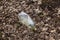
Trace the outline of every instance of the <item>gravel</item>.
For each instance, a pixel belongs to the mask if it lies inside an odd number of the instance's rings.
[[[60,7],[59,3],[60,5],[60,0],[56,1],[57,0],[50,0],[52,1],[48,0],[34,0],[36,1],[28,0],[0,0],[0,40],[60,40]],[[19,22],[18,16],[18,12],[19,14],[22,10],[23,11],[27,13],[29,15],[30,15],[33,20],[34,20],[35,24],[35,25],[37,29],[36,31],[33,31],[26,27],[26,26]]]

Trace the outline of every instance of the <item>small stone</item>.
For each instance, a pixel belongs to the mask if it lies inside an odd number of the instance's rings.
[[[40,25],[40,23],[35,24],[38,25]]]
[[[52,33],[57,31],[55,30],[51,30]]]
[[[1,20],[3,18],[1,17],[0,17]]]
[[[23,34],[27,33],[27,30],[25,30],[24,29]]]
[[[5,25],[5,23],[2,24]]]
[[[38,0],[38,4],[42,4],[42,0]]]
[[[52,37],[51,36],[49,40],[56,40]]]
[[[2,35],[2,38],[6,36],[4,35]]]
[[[59,38],[59,40],[60,40],[60,39]]]
[[[0,6],[0,10],[4,9],[3,8],[3,6]]]
[[[60,8],[58,8],[58,14],[60,14]]]
[[[33,0],[34,2],[38,0]]]
[[[42,24],[44,25],[44,22],[42,20],[41,23]]]
[[[45,24],[45,26],[48,26],[50,24]]]
[[[11,34],[11,36],[17,36],[15,34]]]
[[[60,30],[60,27],[57,28]]]
[[[52,18],[49,17],[45,20],[48,21]]]
[[[22,4],[26,2],[24,1],[21,2]]]
[[[45,31],[49,28],[44,27],[42,30],[43,31]]]
[[[41,13],[42,11],[38,9],[34,9],[36,13]]]

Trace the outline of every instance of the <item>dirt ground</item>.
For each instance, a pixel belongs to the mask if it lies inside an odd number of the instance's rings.
[[[0,40],[60,40],[60,0],[49,0],[51,1],[47,0],[32,0],[34,1],[30,0],[0,0]],[[35,25],[37,29],[36,31],[33,31],[26,27],[24,24],[20,23],[19,24],[18,14],[22,11],[23,11],[30,15],[33,20],[34,20],[35,24]]]

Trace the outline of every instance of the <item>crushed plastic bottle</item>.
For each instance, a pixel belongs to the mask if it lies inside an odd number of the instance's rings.
[[[33,29],[31,30],[36,30],[34,21],[33,21],[29,15],[23,11],[19,13],[18,16],[20,22],[25,25],[29,28]]]

